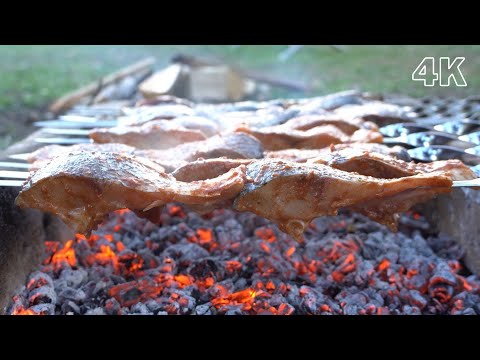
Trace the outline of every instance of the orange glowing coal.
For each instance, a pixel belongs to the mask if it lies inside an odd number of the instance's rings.
[[[294,253],[296,250],[295,246],[291,246],[290,248],[286,250],[285,255],[287,257],[291,257]]]
[[[73,248],[73,240],[70,240],[65,243],[65,245],[62,249],[58,250],[53,254],[51,262],[55,267],[61,267],[61,266],[63,262],[67,262],[72,267],[77,265],[77,260],[75,255],[75,251]]]
[[[179,206],[171,205],[168,211],[171,217],[172,216],[176,216],[181,218],[185,218],[186,217],[185,213],[184,213],[182,208]]]
[[[226,269],[230,272],[234,272],[239,270],[242,268],[242,264],[238,261],[232,260],[228,261],[226,261]]]
[[[223,305],[235,305],[244,304],[247,306],[243,309],[249,309],[254,300],[258,293],[253,289],[249,288],[229,294],[227,290],[222,286],[216,285],[220,290],[220,296],[212,300],[212,304],[219,309]]]
[[[390,266],[390,261],[386,259],[383,259],[378,266],[378,270],[381,271],[383,271],[389,268]]]
[[[120,210],[116,210],[115,213],[115,214],[122,215],[127,213],[131,211],[128,209],[118,209]]]
[[[114,252],[110,246],[105,245],[101,245],[100,248],[100,252],[97,253],[89,256],[87,260],[89,264],[98,263],[102,265],[106,265],[111,264],[113,265],[114,269],[118,270],[118,260],[117,256]]]
[[[272,229],[268,228],[260,228],[255,231],[255,235],[260,238],[268,242],[272,243],[276,241],[276,237]]]
[[[196,234],[199,240],[200,245],[201,244],[205,244],[210,243],[213,239],[213,234],[211,229],[202,228],[198,228],[200,229],[197,229]]]
[[[31,309],[25,309],[22,307],[17,307],[12,313],[12,315],[42,315],[38,313],[37,313]]]
[[[193,282],[190,278],[190,277],[186,275],[181,274],[179,275],[174,276],[174,280],[178,283],[180,288],[183,288],[192,284]]]

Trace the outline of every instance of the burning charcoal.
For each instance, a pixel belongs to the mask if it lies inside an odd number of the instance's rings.
[[[405,305],[402,310],[405,315],[421,315],[421,311],[418,307],[414,306]]]
[[[241,289],[247,287],[247,280],[244,278],[242,277],[238,279],[235,283],[235,288],[237,288]]]
[[[151,312],[155,312],[161,308],[161,306],[157,301],[153,300],[150,300],[146,302],[146,305],[149,311]]]
[[[61,312],[64,314],[69,314],[67,313],[76,314],[81,314],[81,310],[79,306],[75,303],[74,302],[69,300],[69,301],[64,302],[61,306]]]
[[[85,314],[86,315],[106,315],[106,314],[103,308],[99,307],[96,307],[96,308],[88,310]]]
[[[299,291],[299,293],[302,298],[301,302],[300,302],[299,306],[301,310],[308,314],[313,314],[317,313],[319,307],[325,300],[323,295],[319,293],[314,289],[310,287],[306,286],[302,286]]]
[[[105,303],[105,310],[108,316],[109,315],[114,315],[118,314],[121,308],[121,306],[118,301],[114,298],[109,298]]]
[[[475,303],[477,304],[473,305],[473,308],[477,314],[478,315],[480,315],[480,303]]]
[[[244,306],[236,305],[226,305],[228,306],[224,306],[219,309],[219,313],[227,315],[242,315],[245,313],[242,311],[242,307]]]
[[[131,250],[137,251],[141,249],[145,248],[146,245],[144,240],[137,236],[134,237],[134,238],[128,241],[128,245]],[[124,242],[127,243],[127,241]]]
[[[150,249],[146,248],[145,248],[138,251],[138,254],[141,259],[143,259],[143,263],[142,268],[148,269],[150,268],[154,268],[158,266],[158,263],[154,254],[152,253]]]
[[[224,269],[222,264],[212,257],[202,259],[193,261],[189,267],[187,268],[187,272],[195,278],[203,279],[208,278],[212,278],[216,281],[221,281],[224,277]]]
[[[148,315],[153,315],[153,312],[150,311],[146,305],[140,302],[132,306],[132,310],[135,314]]]
[[[62,271],[59,278],[64,280],[66,281],[66,285],[73,288],[77,288],[79,287],[86,282],[88,278],[88,274],[85,270],[80,268],[79,270],[66,269]]]
[[[33,312],[34,314],[43,315],[54,315],[55,313],[55,305],[52,303],[45,303],[41,304],[38,304],[31,307],[30,308],[29,310]]]
[[[208,251],[196,244],[188,243],[186,244],[177,244],[170,246],[164,251],[162,255],[172,258],[176,260],[180,263],[190,264],[195,260],[204,258],[209,256]]]
[[[477,315],[474,309],[470,308],[464,310],[457,312],[459,313],[451,313],[454,315]]]
[[[38,288],[42,286],[47,286],[52,288],[54,287],[52,278],[49,275],[39,271],[34,271],[29,277],[27,283],[27,288],[30,292],[31,291],[36,288]]]
[[[198,315],[212,315],[212,311],[211,310],[212,304],[210,303],[205,303],[207,304],[198,305],[195,309],[194,313]]]
[[[51,287],[47,286],[43,286],[38,288],[37,288],[30,292],[29,301],[30,305],[45,304],[51,304],[55,305],[57,302],[57,296],[54,289]]]
[[[428,244],[436,254],[436,255],[446,259],[459,259],[463,257],[464,253],[461,247],[452,237],[442,233],[435,237],[430,236],[427,240]]]
[[[91,296],[99,296],[108,293],[108,289],[113,285],[113,282],[108,278],[104,278],[96,283],[91,293]]]
[[[418,290],[410,290],[409,293],[409,300],[411,304],[417,307],[421,310],[425,308],[427,304],[427,301],[421,294]]]
[[[61,290],[58,295],[59,302],[63,302],[67,300],[70,300],[76,303],[80,303],[84,301],[86,298],[86,294],[80,289],[76,289],[68,287],[66,287]]]

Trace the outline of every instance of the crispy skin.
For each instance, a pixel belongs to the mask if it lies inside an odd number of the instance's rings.
[[[37,161],[50,160],[54,157],[64,152],[87,151],[119,152],[120,153],[133,154],[136,149],[128,145],[111,143],[105,144],[99,144],[85,143],[70,146],[52,145],[44,146],[35,151],[31,153],[27,160],[28,162],[33,163]]]
[[[243,191],[234,201],[234,209],[241,211],[249,211],[275,222],[281,230],[298,239],[303,233],[308,224],[312,219],[324,215],[336,215],[339,208],[352,208],[366,203],[365,209],[369,211],[367,215],[377,220],[388,219],[387,225],[398,209],[405,209],[417,203],[416,198],[411,198],[399,207],[392,206],[382,207],[383,213],[374,218],[375,210],[379,207],[378,203],[370,204],[374,199],[381,203],[381,198],[393,198],[397,201],[402,200],[402,193],[421,187],[426,188],[431,196],[451,191],[452,182],[450,178],[438,172],[423,174],[397,179],[379,179],[361,175],[349,173],[319,164],[301,164],[274,159],[266,159],[253,162],[247,166],[247,177],[252,179],[252,183],[247,183]],[[419,200],[424,201],[426,196]]]
[[[437,161],[429,163],[421,163],[407,162],[383,154],[351,148],[330,152],[325,152],[319,157],[307,160],[308,163],[324,164],[343,171],[354,172],[363,175],[387,179],[404,177],[422,173],[426,173],[438,171],[443,171],[454,180],[465,180],[477,178],[470,168],[458,160]]]
[[[208,137],[202,131],[195,129],[188,129],[169,120],[159,120],[146,123],[140,126],[122,126],[110,128],[100,128],[90,131],[89,135],[92,140],[97,143],[120,143],[135,147],[139,149],[167,149],[185,143],[203,140]]]
[[[301,163],[305,162],[309,159],[317,158],[327,151],[323,149],[283,149],[285,150],[269,151],[265,151],[265,158],[273,158],[286,160]]]
[[[188,129],[195,129],[200,131],[208,137],[214,136],[220,132],[220,128],[216,122],[207,118],[198,116],[182,116],[176,118],[172,120],[176,125],[182,126]]]
[[[132,155],[135,153],[135,148],[127,145],[111,143],[103,144],[86,143],[69,146],[51,145],[42,147],[31,153],[27,160],[31,164],[30,171],[34,171],[43,167],[55,157],[63,153],[67,153],[77,151],[93,151],[112,152],[121,154]]]
[[[297,117],[291,119],[279,126],[286,129],[286,128],[304,131],[311,129],[318,126],[329,125],[333,125],[346,134],[351,135],[356,131],[362,128],[373,130],[379,130],[376,124],[357,118],[347,120],[331,115],[305,115]]]
[[[401,159],[407,161],[411,161],[407,151],[403,148],[399,146],[389,147],[385,145],[374,143],[354,143],[350,144],[338,144],[328,147],[320,149],[287,149],[275,151],[265,151],[265,158],[277,158],[301,163],[311,159],[322,157],[322,158],[329,157],[331,153],[338,150],[347,149],[362,150],[379,153]]]
[[[359,105],[349,105],[338,108],[333,112],[338,116],[346,120],[349,120],[357,118],[361,118],[364,120],[373,122],[380,126],[383,126],[394,123],[409,121],[412,121],[408,116],[408,112],[396,105],[376,101],[372,101]]]
[[[39,168],[47,163],[54,157],[62,153],[80,150],[87,151],[101,151],[116,152],[133,155],[146,158],[162,166],[168,173],[179,167],[184,166],[191,162],[201,158],[206,159],[225,157],[232,159],[251,159],[263,157],[263,148],[260,142],[253,137],[242,133],[235,133],[223,136],[217,135],[205,140],[183,144],[173,148],[164,150],[140,149],[121,144],[81,144],[68,147],[55,145],[47,146],[40,149],[31,154],[29,161],[33,162],[32,168]]]
[[[247,165],[254,160],[250,159],[238,159],[216,158],[214,159],[201,159],[189,163],[176,169],[176,170],[170,174],[175,177],[177,180],[187,182],[210,179],[217,177],[229,171],[230,169],[235,168],[241,165]]]
[[[233,198],[242,190],[245,180],[245,166],[240,166],[214,179],[187,183],[178,181],[172,176],[164,173],[161,167],[147,159],[125,155],[103,152],[83,152],[63,153],[52,160],[48,165],[34,173],[26,182],[15,203],[22,208],[35,208],[58,215],[63,221],[81,233],[88,233],[100,223],[108,213],[118,209],[127,208],[139,211],[147,211],[171,202],[206,206],[210,208],[223,205],[225,201]]]
[[[314,149],[318,149],[326,147],[332,144],[355,142],[381,142],[383,139],[382,135],[377,131],[372,130],[360,129],[356,131],[351,135],[346,134],[336,127],[332,125],[321,125],[305,131],[290,129],[283,126],[279,126],[260,128],[251,128],[243,126],[237,128],[236,131],[250,134],[259,139],[267,150],[278,150],[294,148]]]
[[[260,142],[254,137],[244,134],[234,134],[236,133],[222,136],[218,135],[201,142],[190,143],[181,145],[171,149],[172,157],[182,153],[182,159],[189,161],[194,161],[200,158],[215,158],[224,156],[231,159],[257,159],[263,157],[263,148]]]
[[[123,108],[127,116],[120,119],[121,125],[141,125],[150,121],[158,119],[172,119],[181,116],[186,116],[195,115],[194,111],[188,106],[181,104],[164,104],[166,103],[153,106],[141,106],[133,108]]]
[[[329,151],[333,151],[345,149],[352,149],[363,150],[378,153],[385,155],[391,156],[405,161],[410,161],[411,159],[406,149],[400,146],[396,146],[390,147],[382,144],[372,143],[367,143],[357,142],[359,143],[345,144],[336,144],[332,146],[328,149],[324,149],[325,152]]]

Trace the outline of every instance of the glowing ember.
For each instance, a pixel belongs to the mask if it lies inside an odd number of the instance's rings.
[[[199,228],[196,233],[199,239],[199,243],[201,244],[205,244],[210,243],[213,239],[213,237],[212,230],[210,229]]]
[[[51,262],[56,268],[60,268],[62,266],[62,262],[66,262],[72,267],[76,266],[77,262],[76,256],[75,255],[75,251],[73,248],[73,240],[68,240],[70,241],[67,241],[62,249],[58,250],[54,253],[52,257]]]
[[[31,309],[18,308],[13,311],[12,315],[42,315],[35,312]]]
[[[379,271],[383,271],[389,268],[390,266],[390,261],[386,259],[384,259],[384,261],[383,259],[379,265],[378,264],[378,269]]]
[[[119,269],[118,268],[118,261],[117,256],[110,246],[105,245],[101,245],[100,248],[100,252],[97,253],[93,255],[89,256],[87,261],[91,264],[95,263],[95,262],[102,265],[112,264],[115,270]]]

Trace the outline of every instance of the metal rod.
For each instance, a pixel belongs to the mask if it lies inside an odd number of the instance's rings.
[[[13,171],[4,170],[0,170],[0,178],[15,179],[26,179],[30,174],[29,172]]]
[[[29,169],[31,165],[27,163],[22,163],[8,162],[0,161],[0,167],[5,168],[14,168],[25,169]]]
[[[55,138],[51,137],[53,138],[37,138],[33,140],[40,143],[51,144],[74,144],[89,143],[92,141],[88,138]]]
[[[9,186],[14,187],[20,187],[23,185],[24,181],[12,180],[1,180],[0,178],[0,187],[5,187]]]

